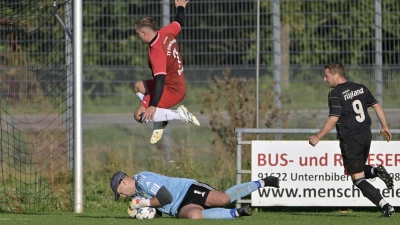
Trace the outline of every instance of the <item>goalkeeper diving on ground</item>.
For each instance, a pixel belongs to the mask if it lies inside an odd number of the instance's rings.
[[[233,202],[261,188],[279,188],[279,179],[273,176],[269,176],[262,179],[236,185],[223,192],[216,189],[207,184],[188,178],[169,177],[151,172],[141,172],[133,176],[129,176],[123,172],[118,171],[114,174],[110,181],[110,186],[115,194],[116,201],[120,197],[133,197],[127,212],[135,209],[149,206],[157,208],[161,212],[177,218],[196,219],[232,219],[243,216],[250,216],[252,213],[248,204],[240,208],[222,208]]]

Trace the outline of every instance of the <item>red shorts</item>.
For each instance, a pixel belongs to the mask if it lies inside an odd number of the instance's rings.
[[[162,108],[168,109],[176,105],[182,101],[184,99],[186,92],[178,94],[173,94],[169,92],[167,88],[164,88],[163,93],[157,107]],[[154,92],[155,80],[153,79],[151,80],[145,80],[143,81],[147,88],[148,92],[149,90],[149,94],[144,96],[143,100],[140,104],[146,108],[148,108],[149,105],[154,94]]]

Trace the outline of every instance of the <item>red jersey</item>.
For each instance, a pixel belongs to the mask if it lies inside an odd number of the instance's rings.
[[[184,77],[184,72],[182,58],[181,58],[176,40],[176,36],[177,36],[181,29],[180,24],[174,21],[168,25],[160,29],[154,41],[149,44],[148,52],[149,60],[149,66],[152,71],[153,77],[162,74],[166,74],[165,81],[165,88],[167,88],[170,93],[175,94],[186,94],[186,87]]]

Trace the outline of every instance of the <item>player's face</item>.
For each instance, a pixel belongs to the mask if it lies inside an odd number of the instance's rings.
[[[130,183],[125,180],[123,180],[120,185],[119,185],[117,189],[117,193],[123,198],[132,196],[136,193],[136,189],[134,185],[130,185],[128,184]]]
[[[147,44],[146,38],[146,34],[144,30],[140,28],[135,28],[136,33],[137,35],[141,40],[143,44]]]
[[[333,88],[337,86],[337,84],[336,79],[337,75],[335,75],[329,72],[329,69],[325,69],[324,72],[325,73],[324,76],[324,80],[329,86]]]

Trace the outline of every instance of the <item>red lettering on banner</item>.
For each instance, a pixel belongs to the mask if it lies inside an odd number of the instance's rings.
[[[371,163],[373,156],[374,158],[375,154],[369,154],[367,161],[367,165],[374,165]]]
[[[326,152],[325,155],[319,158],[317,157],[300,157],[299,162],[301,167],[302,166],[327,166],[327,161],[328,155]]]
[[[375,162],[375,164],[383,165],[384,164],[384,160],[382,159],[383,155],[384,154],[378,154],[377,153],[376,158],[378,162]]]
[[[328,162],[327,164],[328,160],[328,153],[325,153],[324,157],[321,157],[320,160],[320,165],[323,166],[328,166]]]
[[[282,166],[284,166],[288,165],[288,160],[286,158],[287,154],[282,154],[280,158],[281,158],[281,159],[284,163],[279,164]]]
[[[342,157],[342,155],[340,154],[334,154],[334,166],[343,166]]]
[[[271,154],[268,154],[269,164],[269,165],[274,166],[276,166],[278,164],[279,158],[278,159],[279,155],[277,154],[275,154],[275,161],[273,164],[272,159],[272,158]]]
[[[393,155],[391,154],[386,154],[386,166],[393,166],[393,164],[389,162],[393,161],[392,160],[391,156],[390,158],[388,157]]]
[[[266,158],[265,154],[258,154],[258,166],[265,166],[266,165],[266,161],[265,158]]]
[[[284,166],[288,165],[287,154],[268,154],[268,158],[266,154],[258,154],[258,166],[265,166],[268,164],[271,166],[276,166],[279,164],[280,166]]]
[[[400,154],[383,154],[379,153],[381,154],[370,154],[368,158],[367,163],[369,165],[377,165],[392,166],[396,166],[400,165]]]

